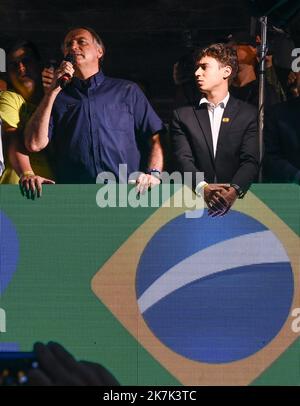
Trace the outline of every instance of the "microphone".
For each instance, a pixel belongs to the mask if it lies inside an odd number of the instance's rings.
[[[57,85],[64,89],[69,82],[70,82],[71,76],[67,73],[64,74],[64,75],[60,77],[57,81]],[[64,61],[71,62],[72,64],[72,66],[75,62],[75,56],[72,54],[67,54],[65,58],[64,57]]]

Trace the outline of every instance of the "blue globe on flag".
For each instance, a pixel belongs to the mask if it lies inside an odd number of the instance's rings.
[[[293,299],[294,283],[291,263],[283,246],[274,233],[251,216],[232,210],[226,217],[215,220],[208,217],[206,212],[202,218],[186,218],[184,214],[164,225],[150,240],[143,252],[138,266],[136,280],[136,294],[140,311],[146,323],[154,335],[171,350],[191,360],[215,364],[231,362],[246,358],[264,348],[280,331],[288,316]]]

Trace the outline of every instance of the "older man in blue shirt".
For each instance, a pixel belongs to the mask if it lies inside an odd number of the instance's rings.
[[[64,56],[73,55],[74,63],[64,60],[54,74],[53,81],[39,106],[29,122],[25,131],[25,144],[30,151],[39,151],[47,146],[50,140],[55,153],[57,181],[61,183],[95,183],[98,174],[104,171],[111,172],[118,178],[118,169],[120,164],[127,164],[128,175],[141,169],[141,151],[146,145],[150,146],[146,173],[140,175],[137,181],[139,190],[142,191],[160,182],[156,175],[163,169],[163,155],[159,133],[163,131],[163,124],[154,111],[143,93],[136,84],[128,81],[106,77],[101,70],[101,62],[104,55],[105,49],[101,39],[92,29],[78,28],[72,30],[66,35],[63,48]],[[62,76],[72,78],[66,86],[62,89],[60,80]]]

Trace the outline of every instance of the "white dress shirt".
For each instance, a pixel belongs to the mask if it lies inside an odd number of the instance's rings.
[[[216,151],[220,128],[223,116],[224,110],[226,106],[229,99],[230,95],[231,94],[227,93],[226,97],[216,105],[208,101],[205,97],[201,98],[199,105],[204,104],[202,103],[207,103],[207,108],[209,115],[210,122],[212,135],[213,146],[214,158],[216,155]]]
[[[213,149],[214,157],[216,156],[216,151],[220,128],[223,116],[224,111],[231,94],[227,93],[226,97],[216,105],[210,102],[204,97],[200,99],[199,105],[205,103],[207,104],[207,108],[209,115],[211,129],[213,145]],[[207,184],[204,180],[196,185],[195,192],[200,197],[203,189]],[[215,177],[214,182],[218,181]]]

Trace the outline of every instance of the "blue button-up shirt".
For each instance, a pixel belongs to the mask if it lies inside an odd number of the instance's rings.
[[[119,164],[127,164],[128,174],[140,170],[143,148],[149,143],[149,139],[152,135],[162,131],[164,127],[162,122],[154,111],[143,93],[135,83],[124,80],[105,77],[102,71],[85,81],[76,78],[57,96],[52,110],[49,127],[49,138],[51,147],[54,153],[57,183],[95,183],[98,174],[104,171],[112,172],[118,178]]]

